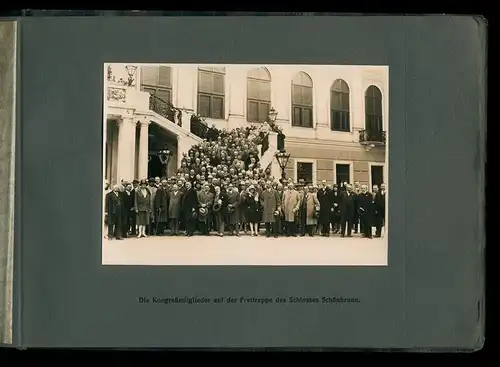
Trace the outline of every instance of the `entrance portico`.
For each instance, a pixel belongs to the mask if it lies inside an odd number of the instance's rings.
[[[115,184],[125,180],[130,181],[136,178],[147,178],[148,156],[148,131],[149,121],[139,120],[133,116],[127,115],[122,116],[108,116],[105,135],[106,139],[105,146],[105,178],[111,184]]]
[[[186,142],[173,131],[168,130],[142,116],[126,115],[108,115],[105,134],[105,178],[111,185],[119,183],[123,180],[130,182],[134,179],[146,179],[150,177],[170,177],[175,175],[183,151],[187,151],[190,147],[189,142]],[[171,151],[171,157],[166,167],[160,161],[158,153],[163,150]]]

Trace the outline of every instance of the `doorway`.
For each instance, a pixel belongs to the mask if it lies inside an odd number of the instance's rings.
[[[159,178],[170,177],[176,173],[177,167],[177,136],[171,132],[152,122],[149,127],[148,140],[148,178],[161,177]],[[163,164],[157,154],[162,150],[169,150],[172,154],[169,160],[167,167]]]
[[[370,190],[372,189],[374,185],[380,186],[384,181],[383,173],[384,167],[383,165],[371,165],[371,183]]]

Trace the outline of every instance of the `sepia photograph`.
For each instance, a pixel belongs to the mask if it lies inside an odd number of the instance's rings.
[[[388,266],[388,200],[389,66],[355,65],[320,65],[166,64],[110,63],[104,65],[103,86],[103,148],[102,265],[201,266]]]

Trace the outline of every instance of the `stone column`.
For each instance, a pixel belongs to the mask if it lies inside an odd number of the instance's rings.
[[[139,180],[148,178],[148,154],[149,148],[148,143],[148,133],[149,121],[141,121],[140,124],[139,152],[138,165],[138,178]]]
[[[120,182],[122,179],[127,180],[134,180],[135,150],[135,141],[136,125],[132,116],[123,116],[119,122],[118,133],[118,155],[117,159],[118,163],[117,182]]]

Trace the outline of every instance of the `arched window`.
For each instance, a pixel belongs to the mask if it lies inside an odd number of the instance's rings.
[[[333,131],[350,132],[350,94],[349,87],[345,81],[341,79],[336,79],[332,85],[331,90],[331,130]]]
[[[247,121],[252,122],[263,122],[267,121],[270,108],[271,98],[271,88],[270,84],[271,78],[267,69],[263,68],[256,68],[249,71],[247,79]]]
[[[367,89],[365,93],[365,128],[369,136],[374,138],[381,137],[383,128],[382,111],[382,94],[380,90],[375,86],[371,85]]]
[[[292,81],[292,126],[313,128],[313,82],[309,75],[303,72],[301,72],[296,75]]]
[[[225,101],[225,67],[200,67],[198,70],[198,114],[203,117],[219,119],[223,119],[225,115],[224,111]]]
[[[141,66],[141,90],[149,93],[153,96],[159,98],[165,102],[172,103],[172,88],[171,67],[167,66],[159,65],[153,66]]]

